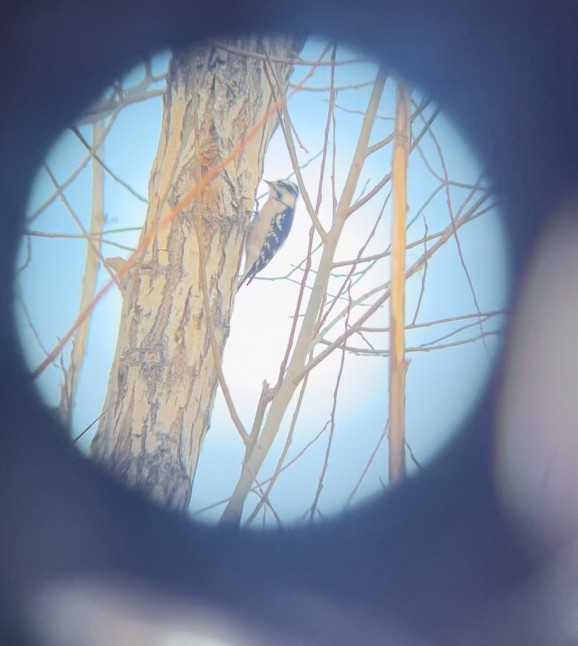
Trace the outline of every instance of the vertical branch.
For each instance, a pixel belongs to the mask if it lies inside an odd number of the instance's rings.
[[[389,485],[394,484],[405,477],[405,380],[406,370],[404,329],[405,325],[405,257],[407,201],[407,170],[409,150],[410,100],[411,93],[407,85],[398,81],[396,89],[396,106],[395,129],[392,169],[393,189],[392,253],[391,270],[390,327],[389,385],[390,430],[389,435]]]
[[[333,403],[330,416],[330,430],[325,455],[325,457],[314,499],[309,511],[310,515],[310,521],[314,521],[315,511],[320,515],[319,500],[324,487],[324,482],[328,467],[336,425],[335,421],[338,399],[338,395],[345,363],[346,349],[345,343],[342,348],[340,363],[333,393]],[[350,310],[348,310],[344,328],[347,330],[349,326],[349,318]],[[351,306],[351,299],[350,284],[347,288],[349,303]]]
[[[91,217],[82,283],[79,312],[83,311],[92,300],[96,287],[102,236],[101,232],[104,228],[104,170],[97,157],[102,158],[104,123],[100,119],[93,124],[93,142],[99,142],[93,153],[94,157],[92,163],[92,192]],[[83,362],[85,358],[87,341],[91,319],[87,318],[77,329],[73,338],[73,345],[71,353],[70,364],[64,375],[64,382],[61,389],[61,398],[59,407],[62,418],[70,424],[75,394]],[[91,245],[90,240],[96,240]]]
[[[249,457],[243,464],[239,479],[220,521],[222,525],[239,526],[246,498],[276,436],[284,415],[302,378],[302,371],[310,351],[311,341],[315,335],[315,327],[325,301],[336,248],[351,205],[356,187],[365,161],[370,138],[386,79],[385,71],[379,69],[363,120],[355,151],[340,199],[335,212],[331,228],[326,237],[314,285],[311,290],[309,301],[302,320],[301,327],[285,376],[272,401],[268,416],[258,441]]]

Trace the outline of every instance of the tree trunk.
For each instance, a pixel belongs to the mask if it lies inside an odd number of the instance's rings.
[[[115,359],[113,363],[102,418],[92,444],[92,454],[126,484],[136,487],[163,505],[183,511],[187,510],[202,442],[208,430],[218,379],[215,354],[221,359],[229,328],[244,236],[263,164],[266,148],[277,124],[277,115],[273,114],[237,157],[213,180],[197,199],[157,233],[128,275]],[[143,236],[186,196],[208,170],[223,161],[273,105],[275,98],[267,78],[263,50],[275,57],[293,58],[299,44],[289,39],[252,38],[211,44],[173,58],[168,75],[161,137],[149,184],[149,205]],[[276,75],[285,90],[292,68],[291,63],[273,63]],[[203,279],[206,283],[207,312],[203,306]]]

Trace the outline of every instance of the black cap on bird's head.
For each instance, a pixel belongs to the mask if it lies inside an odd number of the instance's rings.
[[[299,191],[298,186],[294,183],[288,180],[281,179],[274,181],[264,180],[271,188],[274,197],[281,199],[285,195],[289,194],[291,196],[295,199],[299,196]]]

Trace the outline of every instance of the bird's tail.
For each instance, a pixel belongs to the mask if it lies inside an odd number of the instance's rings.
[[[248,271],[238,280],[237,287],[237,292],[238,292],[242,285],[246,283],[247,285],[251,282],[254,277],[253,272],[253,268],[250,268],[252,269]]]

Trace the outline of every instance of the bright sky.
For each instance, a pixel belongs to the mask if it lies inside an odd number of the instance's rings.
[[[261,276],[238,293],[224,358],[224,373],[242,421],[249,427],[264,379],[274,383],[284,350],[302,272],[296,269],[289,280],[270,280],[288,274],[305,258],[310,221],[301,199],[289,240]],[[451,317],[503,310],[507,300],[507,268],[503,230],[494,209],[464,226],[459,233],[461,259],[453,238],[429,260],[425,274],[422,268],[407,282],[407,320],[412,323],[418,302],[417,325]],[[417,460],[423,465],[440,449],[479,396],[497,349],[497,336],[487,336],[484,341],[429,351],[411,351],[407,382],[407,440]],[[359,356],[347,353],[339,391],[331,455],[319,506],[324,515],[343,509],[382,436],[387,419],[387,357]],[[79,238],[27,237],[21,247],[19,288],[37,336],[47,350],[51,350],[76,319],[86,243]],[[147,196],[148,177],[158,142],[162,110],[160,96],[125,108],[118,116],[105,140],[105,161],[112,170],[142,196]],[[113,288],[95,311],[73,421],[74,437],[100,415],[116,340],[121,296]],[[191,509],[195,511],[229,496],[237,480],[244,450],[219,392],[195,481]],[[427,134],[409,159],[409,221],[418,216],[408,230],[408,243],[443,230],[449,225],[448,196],[439,177],[444,171],[434,140]],[[327,449],[328,430],[280,477],[270,500],[284,521],[301,518],[313,500]],[[315,201],[328,102],[328,92],[298,92],[288,106],[302,146],[297,148],[305,183]],[[312,372],[288,459],[297,456],[329,422],[341,353],[335,352]],[[338,196],[346,176],[371,87],[341,90],[337,96],[335,182]],[[432,127],[442,149],[450,180],[474,185],[482,172],[466,146],[442,112]],[[354,259],[365,242],[387,197],[387,187],[349,219],[336,254],[337,261]],[[105,185],[107,228],[141,227],[147,207],[107,174]],[[407,331],[407,348],[470,339],[481,334],[477,317]],[[73,133],[67,131],[55,145],[46,161],[60,184],[66,180],[88,153]],[[40,232],[78,234],[78,228],[58,198],[28,226]],[[382,441],[354,499],[355,503],[382,490],[387,478],[387,440]],[[90,162],[64,191],[72,207],[87,227],[90,213],[91,171]],[[264,180],[292,177],[292,166],[279,128],[267,152]],[[365,193],[390,169],[392,149],[389,145],[367,159],[355,196]],[[392,133],[395,83],[390,77],[381,104],[371,143]],[[24,353],[32,369],[45,357],[20,304],[16,305]],[[389,279],[389,259],[382,259],[351,290],[353,300]],[[336,86],[374,80],[376,68],[371,64],[337,66]],[[391,206],[389,202],[363,256],[385,252],[389,240]],[[59,402],[61,371],[52,366],[36,381],[46,402],[53,407]],[[55,190],[46,172],[41,168],[31,194],[29,212],[33,214]],[[275,445],[260,474],[263,479],[275,468],[295,405],[293,401]],[[387,333],[381,332],[350,338],[351,347],[387,349]],[[341,300],[327,320],[329,340],[344,332],[345,317],[335,317],[348,304]],[[328,227],[332,218],[330,171],[324,181],[320,220]],[[471,189],[454,185],[448,190],[455,216]],[[319,68],[307,84],[310,88],[330,85],[329,67]],[[108,239],[134,248],[139,231],[107,235]],[[322,48],[319,42],[309,42],[301,54],[305,60],[316,59]],[[387,306],[370,319],[371,327],[387,327]],[[408,251],[407,267],[417,260],[425,250],[422,242]],[[499,315],[483,323],[484,332],[498,331],[503,320]],[[105,244],[103,256],[129,256],[127,250]],[[142,77],[142,68],[127,76],[125,86],[135,85]],[[163,73],[168,58],[166,54],[155,61],[154,73]],[[204,520],[218,520],[222,505],[200,516]],[[293,80],[299,81],[310,68],[296,65]],[[87,451],[96,426],[77,445]],[[337,58],[348,59],[358,55],[341,47]],[[423,129],[423,122],[419,116],[412,127],[414,137]],[[351,311],[352,323],[367,307],[366,303]],[[79,127],[87,141],[93,137],[90,125]],[[107,272],[99,271],[99,286],[108,281]],[[448,338],[442,338],[463,325],[471,326]],[[258,498],[250,496],[246,509],[249,513]],[[334,295],[340,283],[336,277],[329,287]],[[433,103],[423,113],[425,120],[434,113]],[[414,90],[413,99],[420,104],[424,97]],[[257,195],[267,192],[263,183]],[[63,356],[67,363],[70,345]]]

